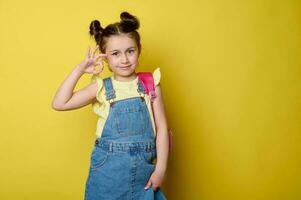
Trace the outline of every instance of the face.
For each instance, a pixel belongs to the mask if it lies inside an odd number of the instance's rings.
[[[127,81],[132,80],[136,77],[135,70],[138,64],[138,60],[139,54],[137,45],[134,39],[131,38],[124,34],[120,34],[122,35],[113,36],[109,37],[106,43],[106,52],[107,56],[106,60],[109,65],[110,69],[113,71],[115,79],[121,81]]]

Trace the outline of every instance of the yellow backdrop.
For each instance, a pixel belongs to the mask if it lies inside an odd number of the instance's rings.
[[[51,107],[52,99],[59,85],[71,71],[84,57],[88,46],[95,47],[95,42],[88,35],[89,25],[92,20],[99,19],[104,26],[119,20],[119,14],[125,10],[139,17],[141,24],[140,30],[143,48],[139,71],[152,70],[160,66],[162,75],[161,83],[163,90],[168,121],[175,134],[175,148],[169,159],[168,171],[162,189],[170,200],[276,200],[292,200],[301,199],[301,162],[300,158],[301,104],[301,72],[300,37],[301,29],[300,2],[292,0],[281,1],[269,0],[223,1],[219,0],[207,1],[188,0],[184,1],[134,0],[92,1],[40,1],[36,0],[18,1],[0,0],[0,83],[1,87],[0,192],[0,200],[83,200],[84,188],[89,166],[89,159],[95,136],[97,116],[92,112],[91,105],[78,110],[63,112],[54,111]],[[81,88],[90,82],[90,75],[84,75],[75,89]],[[104,75],[109,75],[107,68]]]

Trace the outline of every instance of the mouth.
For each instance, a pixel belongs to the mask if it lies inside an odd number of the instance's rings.
[[[131,65],[127,65],[129,66],[125,66],[119,67],[124,70],[125,70],[129,69]]]

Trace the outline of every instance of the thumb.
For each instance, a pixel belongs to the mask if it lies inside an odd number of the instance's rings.
[[[149,186],[150,188],[152,184],[151,180],[149,180],[144,188],[145,190],[149,188]]]

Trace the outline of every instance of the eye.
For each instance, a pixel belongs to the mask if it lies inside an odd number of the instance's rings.
[[[114,56],[118,54],[118,52],[116,52],[111,55],[115,55]]]
[[[132,49],[128,51],[131,53],[133,53],[135,51]]]

